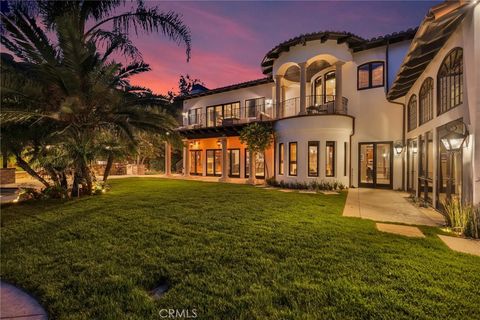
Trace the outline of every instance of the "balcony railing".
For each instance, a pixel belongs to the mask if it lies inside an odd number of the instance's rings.
[[[267,105],[260,105],[249,107],[234,107],[222,109],[217,109],[213,108],[209,109],[205,112],[200,112],[201,109],[197,109],[197,111],[188,115],[187,122],[184,127],[189,129],[228,126],[252,122],[275,120],[274,113],[275,103]],[[332,114],[347,114],[348,99],[343,96],[341,105],[336,104],[335,96],[331,95],[315,95],[306,97],[306,106],[305,115]],[[285,100],[280,103],[280,113],[276,119],[286,118],[301,115],[300,108],[300,97],[297,97]]]

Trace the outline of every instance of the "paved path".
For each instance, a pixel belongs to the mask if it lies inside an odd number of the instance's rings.
[[[0,282],[0,319],[35,320],[47,320],[48,318],[46,312],[36,300],[25,292],[14,286],[1,281]]]
[[[409,194],[402,192],[389,190],[385,190],[361,188],[349,189],[347,199],[343,213],[344,216],[356,217],[384,222],[393,222],[416,225],[440,226],[444,224],[444,219],[441,214],[432,209],[423,208],[419,208],[415,206],[407,200]]]

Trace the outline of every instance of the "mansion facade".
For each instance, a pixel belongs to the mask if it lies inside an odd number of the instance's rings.
[[[178,130],[184,138],[183,169],[186,176],[214,176],[221,181],[271,178],[286,182],[336,181],[350,187],[382,188],[408,190],[433,207],[440,208],[443,199],[453,196],[461,197],[466,202],[480,203],[480,7],[477,2],[451,1],[432,7],[418,28],[367,40],[347,32],[319,32],[297,36],[276,46],[266,54],[261,63],[264,78],[210,90],[199,90],[183,97],[183,124]],[[265,153],[250,155],[246,146],[240,142],[239,134],[244,127],[253,122],[270,123],[275,133],[272,145]]]

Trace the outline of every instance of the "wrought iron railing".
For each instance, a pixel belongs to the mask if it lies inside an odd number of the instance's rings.
[[[274,116],[275,103],[267,105],[259,105],[248,107],[237,107],[233,106],[227,109],[222,109],[208,108],[207,111],[200,112],[200,109],[187,115],[185,126],[183,127],[192,128],[219,127],[258,121],[266,121],[297,116],[302,114],[300,108],[300,97],[294,97],[280,102],[280,114]],[[337,104],[334,95],[313,95],[306,96],[305,111],[304,115],[333,114],[347,114],[348,99],[342,96],[341,104]]]

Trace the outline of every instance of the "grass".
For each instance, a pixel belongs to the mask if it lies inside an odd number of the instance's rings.
[[[328,196],[281,192],[240,185],[143,178],[111,181],[112,190],[104,195],[66,202],[50,201],[19,204],[2,209],[1,278],[33,292],[54,319],[159,319],[160,309],[195,309],[200,319],[480,319],[480,258],[450,251],[436,236],[437,228],[422,228],[427,235],[426,239],[414,239],[378,232],[372,221],[341,217],[346,194]],[[148,291],[165,279],[172,287],[159,301],[150,298]]]

